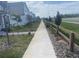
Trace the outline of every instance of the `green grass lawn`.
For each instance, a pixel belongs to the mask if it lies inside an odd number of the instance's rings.
[[[21,58],[26,50],[33,36],[34,35],[11,35],[13,36],[9,36],[10,46],[8,49],[6,46],[2,46],[4,45],[8,45],[6,43],[7,43],[7,39],[6,36],[2,37],[0,35],[0,58]],[[21,26],[18,26],[11,28],[11,32],[23,32],[27,31],[25,32],[30,31],[36,31],[40,23],[40,21],[34,21],[36,22],[29,23],[25,25]],[[5,44],[4,44],[4,43],[5,43]]]
[[[79,24],[75,24],[71,23],[62,22],[60,29],[60,33],[61,32],[66,36],[69,38],[70,38],[70,33],[73,32],[71,31],[76,32],[75,35],[75,41],[74,41],[78,46],[79,44]],[[51,25],[47,27],[51,30],[52,34],[53,33],[56,31],[52,29],[54,28],[51,28],[55,26],[49,24],[47,25]],[[51,23],[51,22],[50,21],[50,23]],[[52,22],[52,24],[53,24],[53,23]]]
[[[77,33],[79,33],[79,24],[75,24],[71,23],[62,22],[61,26],[69,30],[71,30]]]
[[[73,22],[79,22],[79,17],[74,17],[70,18],[62,18],[62,21]]]
[[[79,46],[79,24],[75,24],[71,23],[62,22],[61,26],[69,30],[77,33],[76,35],[75,33],[75,44],[76,42]]]
[[[40,21],[34,21],[36,22],[29,23],[25,25],[21,26],[18,26],[11,28],[11,32],[18,32],[31,31],[36,31],[36,30],[38,27],[40,23]]]
[[[14,36],[9,36],[10,40],[10,44],[11,42],[10,47],[10,48],[3,49],[4,47],[1,49],[0,50],[0,58],[21,58],[26,50],[33,36],[34,35],[18,35]],[[0,43],[2,42],[6,42],[4,41],[8,42],[7,41],[6,37],[0,37]],[[1,48],[1,44],[0,46]]]

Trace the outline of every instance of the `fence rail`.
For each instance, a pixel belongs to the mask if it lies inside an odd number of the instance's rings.
[[[68,37],[59,30],[59,35],[64,38],[70,47],[70,49],[73,53],[74,49],[74,45],[76,47],[79,47],[74,41],[75,41],[75,34],[79,35],[76,33],[71,31],[64,28],[63,29],[68,31],[69,33],[68,32],[69,37]],[[48,25],[49,23],[49,26],[52,25],[52,27],[56,32],[56,25],[53,23],[45,21]],[[61,30],[61,27],[60,28]]]

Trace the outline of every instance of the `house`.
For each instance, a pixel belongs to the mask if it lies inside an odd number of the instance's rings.
[[[22,25],[26,24],[30,21],[29,20],[27,16],[28,15],[32,16],[25,2],[14,2],[12,3],[8,3],[8,7],[11,20],[10,19],[10,24],[13,26]],[[19,20],[21,21],[16,21],[18,20],[21,19]],[[18,16],[19,18],[19,19],[17,18]]]
[[[34,21],[35,15],[31,12],[29,10],[25,2],[17,2],[9,3],[6,1],[0,1],[0,30],[4,29],[6,26],[9,27],[14,26],[23,25],[27,24],[30,20],[28,16],[28,15],[31,16],[32,21]],[[5,17],[5,15],[6,15],[6,16]]]

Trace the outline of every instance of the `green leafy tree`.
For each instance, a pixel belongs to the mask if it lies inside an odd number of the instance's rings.
[[[27,15],[27,20],[28,18],[29,23],[32,22],[32,16],[31,15]]]
[[[51,17],[49,15],[49,21],[52,21]]]
[[[57,26],[57,34],[58,34],[60,23],[61,25],[62,20],[61,16],[59,12],[58,11],[55,19],[55,23]]]

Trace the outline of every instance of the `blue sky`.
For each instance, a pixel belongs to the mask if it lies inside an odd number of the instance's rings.
[[[79,1],[74,2],[76,1],[59,1],[61,2],[57,1],[45,1],[47,2],[43,1],[30,1],[26,2],[26,3],[30,10],[31,11],[37,15],[41,17],[45,17],[52,16],[52,17],[55,16],[57,11],[58,11],[62,14],[72,14],[79,13]]]

